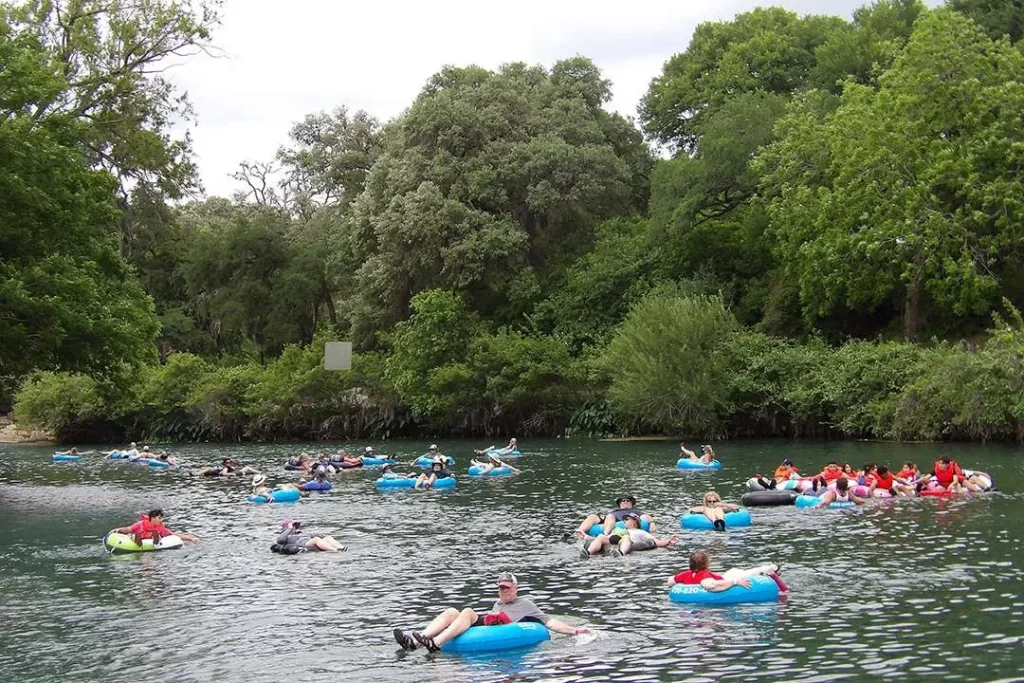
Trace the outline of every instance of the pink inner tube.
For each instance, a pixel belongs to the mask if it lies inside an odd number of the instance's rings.
[[[876,489],[872,494],[869,487],[864,485],[856,485],[851,488],[851,492],[858,497],[867,497],[872,496],[876,498],[891,498],[892,496],[889,490],[881,489]]]

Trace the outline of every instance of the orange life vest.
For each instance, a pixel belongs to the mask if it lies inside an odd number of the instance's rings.
[[[964,477],[961,469],[955,461],[951,461],[949,465],[945,470],[941,469],[942,461],[936,461],[933,472],[939,485],[946,487],[950,486],[954,480],[958,480],[963,481]]]

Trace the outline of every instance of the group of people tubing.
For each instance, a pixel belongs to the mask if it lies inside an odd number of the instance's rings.
[[[785,459],[771,478],[757,474],[748,484],[751,489],[772,490],[790,486],[795,480],[798,490],[821,497],[818,506],[847,501],[863,505],[865,497],[882,495],[911,496],[926,491],[977,492],[994,489],[991,477],[982,473],[968,473],[947,456],[937,461],[932,471],[924,474],[910,461],[895,475],[884,465],[867,464],[859,470],[830,461],[820,473],[802,477],[791,459]],[[393,629],[394,640],[405,650],[425,649],[434,652],[472,627],[531,622],[542,623],[548,630],[567,635],[590,633],[593,629],[573,626],[542,611],[532,600],[519,596],[519,581],[515,574],[504,571],[497,576],[497,599],[488,613],[481,614],[471,608],[445,609],[420,630]],[[573,534],[582,541],[581,557],[607,554],[612,557],[678,545],[679,537],[657,538],[655,518],[636,508],[636,497],[626,494],[615,500],[615,509],[587,515]],[[781,592],[788,590],[779,575],[779,565],[770,563],[746,569],[730,569],[719,575],[711,571],[709,555],[703,549],[691,552],[687,569],[667,578],[667,584],[697,585],[710,592],[751,587],[750,577],[764,575],[777,583]],[[271,551],[283,554],[296,554],[309,551],[342,551],[347,547],[330,535],[303,531],[301,521],[285,520]],[[312,474],[317,482],[338,471],[362,467],[364,459],[377,457],[372,447],[368,446],[363,457],[354,458],[341,451],[338,458],[322,455],[315,462],[305,453],[289,461],[292,467]],[[428,472],[398,474],[391,463],[380,465],[381,478],[416,477],[415,488],[428,488],[438,480],[451,476],[452,459],[440,453],[436,444],[431,445],[426,455],[431,466]],[[741,509],[737,505],[723,502],[720,495],[714,490],[704,493],[702,505],[689,508],[689,513],[705,515],[717,531],[726,530],[725,514]],[[163,510],[153,509],[134,524],[116,531],[132,535],[138,544],[145,538],[156,539],[173,534],[163,523]],[[496,453],[517,449],[514,438],[505,449],[497,450],[492,446],[474,453],[487,459],[471,463],[479,467],[509,467]],[[199,472],[204,476],[230,476],[251,473],[251,468],[239,468],[231,458],[225,458],[220,466]],[[710,444],[702,446],[700,456],[681,445],[681,456],[709,464],[716,457]],[[269,495],[265,475],[255,472],[252,493]],[[177,534],[183,541],[198,541],[193,535]]]
[[[991,475],[981,472],[965,471],[956,461],[948,457],[943,457],[936,461],[931,472],[922,472],[914,462],[906,462],[898,473],[894,473],[886,465],[868,463],[858,470],[847,463],[843,465],[831,460],[821,472],[810,476],[802,476],[791,459],[785,459],[771,478],[758,474],[747,483],[751,491],[789,489],[821,498],[818,505],[823,507],[835,502],[851,502],[858,505],[865,503],[865,498],[928,495],[949,495],[959,493],[978,493],[995,489]]]

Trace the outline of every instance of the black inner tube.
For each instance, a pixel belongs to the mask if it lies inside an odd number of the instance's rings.
[[[747,507],[768,506],[794,505],[796,499],[799,494],[795,491],[781,490],[768,490],[764,491],[749,492],[743,495],[741,499],[742,504]]]

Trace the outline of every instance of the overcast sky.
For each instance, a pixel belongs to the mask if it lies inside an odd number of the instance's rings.
[[[446,64],[475,64],[492,69],[512,60],[549,66],[556,60],[578,54],[590,57],[614,84],[610,109],[632,116],[649,83],[672,54],[684,51],[696,25],[706,20],[726,19],[762,3],[751,0],[633,0],[520,0],[516,2],[437,0],[430,2],[344,2],[337,0],[225,0],[222,25],[214,34],[214,42],[224,53],[222,58],[197,57],[170,72],[171,79],[188,92],[199,118],[191,133],[206,193],[227,196],[238,186],[229,176],[242,160],[270,160],[293,124],[309,113],[345,105],[352,111],[364,109],[382,120],[393,118],[412,102],[427,78]],[[847,16],[869,0],[783,0],[773,3],[800,12]]]

